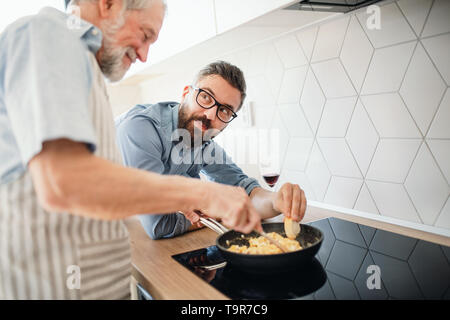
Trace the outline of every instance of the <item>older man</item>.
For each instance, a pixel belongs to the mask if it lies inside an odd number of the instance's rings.
[[[244,232],[261,227],[259,217],[242,189],[175,176],[165,177],[152,173],[121,166],[121,158],[116,146],[114,123],[105,88],[104,75],[112,81],[119,80],[136,59],[146,62],[149,46],[156,41],[163,22],[165,6],[162,0],[78,0],[82,20],[69,24],[67,15],[54,9],[45,8],[36,15],[23,18],[10,25],[0,36],[0,299],[116,299],[129,297],[130,257],[128,234],[121,220],[134,214],[199,210],[222,220],[231,227]]]
[[[174,174],[198,178],[200,171],[211,180],[225,184],[242,187],[247,193],[263,219],[273,217],[281,212],[296,221],[301,221],[306,211],[306,200],[304,192],[297,184],[285,183],[278,192],[270,192],[261,188],[256,180],[245,175],[239,167],[231,161],[222,148],[211,139],[225,129],[236,116],[246,96],[246,85],[242,71],[235,66],[221,60],[210,64],[200,71],[192,85],[185,86],[180,103],[172,102],[162,102],[152,105],[138,105],[116,119],[117,139],[126,164],[133,167],[163,174]],[[195,222],[200,218],[195,212],[184,212],[184,214],[179,213],[155,215],[141,215],[140,220],[147,233],[152,239],[167,238],[175,236],[196,228]]]

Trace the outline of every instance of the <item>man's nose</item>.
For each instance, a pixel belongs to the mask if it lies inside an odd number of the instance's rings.
[[[147,60],[149,49],[150,43],[145,43],[141,45],[136,52],[137,54],[138,59],[142,62],[145,63]]]
[[[216,117],[216,106],[209,109],[206,109],[204,114],[206,115],[207,119],[212,120],[210,121],[214,121]]]

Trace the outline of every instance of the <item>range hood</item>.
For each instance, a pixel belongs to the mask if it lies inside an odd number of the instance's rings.
[[[383,0],[322,0],[318,1],[310,0],[303,0],[298,3],[292,5],[288,7],[284,8],[284,10],[302,10],[311,11],[334,12],[340,12],[344,13],[364,7]]]

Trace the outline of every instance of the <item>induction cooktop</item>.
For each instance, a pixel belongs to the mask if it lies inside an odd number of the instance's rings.
[[[318,254],[310,262],[300,266],[294,272],[285,272],[277,270],[270,274],[262,275],[247,273],[228,265],[216,245],[171,256],[178,262],[225,295],[232,299],[304,299],[325,300],[348,299],[352,300],[415,299],[423,300],[428,299],[450,300],[450,247],[441,245],[335,218],[329,218],[306,224],[318,227],[324,234],[324,240]]]

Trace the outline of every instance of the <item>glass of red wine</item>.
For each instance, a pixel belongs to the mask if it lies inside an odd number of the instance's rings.
[[[273,188],[276,184],[278,180],[280,175],[280,171],[279,166],[273,164],[273,163],[268,162],[264,163],[264,162],[260,164],[260,173],[267,184],[270,188]]]

